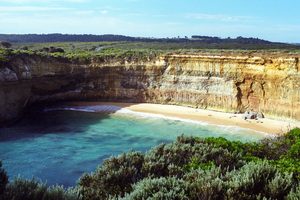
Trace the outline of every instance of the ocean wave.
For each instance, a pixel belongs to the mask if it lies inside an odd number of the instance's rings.
[[[97,112],[107,114],[114,114],[112,115],[123,117],[137,119],[143,119],[147,120],[154,119],[163,119],[175,121],[180,121],[180,122],[196,124],[202,126],[216,127],[220,128],[225,131],[237,132],[241,130],[246,131],[244,130],[250,131],[254,133],[255,132],[258,134],[263,134],[267,137],[268,136],[272,136],[274,135],[246,128],[239,127],[235,126],[225,125],[220,125],[212,123],[195,120],[187,119],[176,117],[167,116],[160,114],[156,114],[140,112],[132,111],[128,109],[112,105],[95,105],[93,106],[66,106],[51,108],[47,108],[44,110],[45,112],[59,110],[75,111],[88,112]]]
[[[234,126],[226,125],[221,125],[208,122],[201,121],[189,119],[185,119],[183,118],[166,116],[161,114],[154,114],[150,113],[136,112],[126,109],[122,109],[113,114],[116,115],[141,119],[142,118],[158,118],[182,122],[195,124],[203,126],[215,127],[222,128],[222,130],[227,131],[232,131],[237,132],[241,130],[245,130],[258,133],[259,134],[263,134],[266,136],[272,136],[274,135],[264,132],[258,131],[251,129]]]
[[[97,105],[95,106],[71,106],[73,107],[68,106],[56,107],[52,108],[48,108],[44,109],[45,112],[61,110],[77,111],[88,112],[96,112],[108,114],[114,113],[123,108],[117,106],[103,105]]]

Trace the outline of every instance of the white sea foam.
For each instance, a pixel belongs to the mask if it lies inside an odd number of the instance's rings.
[[[259,134],[263,134],[267,136],[272,136],[274,135],[263,132],[241,127],[226,125],[220,125],[208,122],[206,122],[195,120],[181,118],[175,117],[166,116],[161,114],[156,114],[137,112],[126,109],[121,109],[114,114],[119,115],[121,114],[123,117],[125,113],[126,115],[124,116],[128,117],[137,118],[159,118],[176,121],[179,121],[187,123],[191,123],[203,126],[210,126],[222,128],[222,130],[230,132],[234,131],[233,130],[237,132],[240,130],[247,130],[253,132],[255,132]]]
[[[126,109],[121,109],[116,112],[115,115],[119,115],[130,117],[130,116],[136,118],[161,118],[176,121],[180,121],[189,123],[193,123],[203,125],[210,125],[211,123],[199,121],[194,120],[186,119],[175,117],[166,116],[161,114],[156,114],[140,112],[133,111]]]
[[[96,106],[71,106],[73,107],[65,106],[52,108],[48,108],[44,109],[45,112],[59,110],[69,110],[74,111],[91,112],[95,112],[104,113],[108,114],[117,112],[119,110],[123,108],[117,106],[103,105],[98,105]]]
[[[108,114],[112,114],[118,116],[130,118],[150,120],[148,119],[159,119],[157,118],[170,120],[183,122],[187,123],[191,123],[203,126],[214,127],[218,127],[225,131],[231,132],[231,133],[235,132],[239,132],[240,130],[244,130],[250,131],[254,133],[256,132],[258,134],[263,134],[267,136],[274,136],[272,135],[264,132],[256,131],[251,129],[233,126],[227,125],[220,125],[207,122],[200,121],[175,117],[166,116],[161,114],[157,114],[138,112],[116,106],[110,105],[97,105],[93,106],[65,106],[53,108],[48,108],[44,110],[45,112],[49,111],[60,110],[79,111],[86,112],[96,112]]]

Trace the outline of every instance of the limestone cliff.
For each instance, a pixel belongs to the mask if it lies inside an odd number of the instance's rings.
[[[95,58],[88,62],[79,61],[73,62],[67,59],[40,56],[36,55],[20,55],[12,57],[9,61],[0,65],[0,123],[12,122],[19,116],[27,105],[42,101],[63,100],[89,100],[135,102],[145,102],[177,104],[215,110],[220,110],[228,112],[249,110],[262,112],[267,116],[292,119],[296,120],[300,119],[300,73],[299,54],[280,54],[202,53],[191,55],[164,55],[151,60],[144,61],[120,60],[101,60]]]

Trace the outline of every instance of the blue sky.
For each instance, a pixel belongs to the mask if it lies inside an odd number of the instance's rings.
[[[223,37],[235,37],[239,36],[250,37],[256,37],[272,41],[285,42],[300,42],[300,0],[294,0],[190,0],[174,0],[170,1],[162,0],[0,0],[0,33],[14,34],[35,33],[58,33],[81,34],[118,34],[131,36],[154,37],[181,37],[195,35],[203,35]]]

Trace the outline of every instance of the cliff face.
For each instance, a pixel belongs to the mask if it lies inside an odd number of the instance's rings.
[[[0,66],[0,123],[7,123],[16,119],[27,105],[41,101],[64,100],[89,100],[135,102],[146,102],[176,104],[229,112],[250,110],[263,112],[267,116],[296,119],[300,119],[300,72],[299,55],[288,55],[268,54],[264,55],[232,54],[218,54],[205,53],[196,55],[164,55],[155,60],[143,61],[121,61],[109,60],[105,61],[93,60],[87,64],[83,62],[73,62],[63,59],[43,57],[35,55],[27,55],[16,56],[7,63]]]

